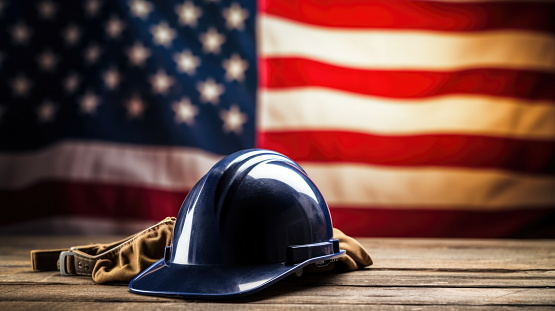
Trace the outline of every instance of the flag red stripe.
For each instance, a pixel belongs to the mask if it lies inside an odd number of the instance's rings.
[[[459,237],[463,238],[532,237],[555,238],[555,229],[552,225],[555,221],[555,209],[537,209],[524,207],[520,209],[505,211],[467,211],[443,209],[432,210],[428,209],[413,209],[373,207],[363,208],[355,208],[332,206],[331,210],[334,226],[353,236],[398,237],[406,236],[421,237]],[[145,188],[94,183],[58,182],[50,182],[38,183],[31,187],[15,191],[0,191],[0,201],[19,208],[4,211],[4,217],[0,218],[0,225],[19,223],[43,217],[52,217],[68,215],[109,219],[158,221],[168,216],[176,216],[186,193],[171,192]],[[36,209],[43,204],[46,196],[52,204],[48,209]]]
[[[260,86],[266,88],[284,88],[314,86],[324,87],[368,95],[396,98],[423,98],[431,96],[450,94],[472,94],[521,98],[533,100],[555,100],[555,73],[521,70],[485,68],[450,71],[383,70],[375,69],[370,70],[342,67],[304,58],[265,58],[260,60],[260,67],[265,70],[260,76]]]
[[[524,173],[541,174],[555,174],[555,143],[538,140],[525,140],[497,137],[441,134],[429,135],[399,136],[384,136],[342,131],[303,131],[263,132],[259,133],[259,145],[264,148],[272,149],[290,156],[293,160],[301,162],[349,162],[380,165],[405,166],[435,166],[501,169]]]
[[[26,188],[15,190],[0,190],[0,201],[6,206],[18,208],[3,209],[3,215],[0,219],[0,225],[14,224],[34,219],[62,216],[78,216],[108,219],[135,220],[147,220],[158,221],[169,216],[176,216],[187,193],[167,191],[151,188],[88,182],[66,181],[50,181],[35,184]],[[46,197],[48,202],[48,208],[42,208]]]
[[[526,30],[555,31],[553,20],[554,4],[547,2],[465,2],[403,1],[377,0],[348,0],[332,3],[319,0],[310,0],[306,1],[259,1],[259,11],[305,23],[328,27],[351,28],[418,29],[442,31],[473,31],[499,29],[519,29]]]
[[[330,207],[333,221],[333,226],[342,230],[350,236],[391,237],[431,237],[454,238],[540,238],[555,238],[555,207],[538,209],[523,207],[519,209],[503,211],[467,211],[443,209],[432,210],[424,209],[383,208],[376,207],[360,208],[336,207]]]

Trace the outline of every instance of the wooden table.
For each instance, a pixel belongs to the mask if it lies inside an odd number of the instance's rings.
[[[0,310],[41,310],[45,309],[100,310],[265,310],[433,310],[455,309],[476,310],[555,310],[555,240],[468,240],[432,239],[358,239],[368,250],[376,263],[368,269],[339,274],[304,275],[300,278],[290,278],[268,288],[253,296],[222,302],[172,299],[137,295],[128,292],[127,286],[117,285],[99,285],[84,277],[63,277],[55,272],[31,272],[28,250],[39,248],[57,248],[96,242],[108,242],[117,240],[121,237],[0,236]]]

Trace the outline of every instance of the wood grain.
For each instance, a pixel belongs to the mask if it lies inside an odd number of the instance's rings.
[[[79,236],[0,236],[0,310],[74,309],[85,310],[98,310],[104,308],[123,310],[251,310],[360,310],[364,309],[397,310],[555,310],[555,240],[467,240],[445,239],[358,239],[369,252],[376,263],[369,268],[345,273],[319,273],[305,274],[301,277],[290,277],[252,296],[226,301],[208,301],[175,299],[138,295],[129,293],[126,285],[97,285],[88,277],[62,277],[56,272],[31,272],[29,254],[30,249],[60,248],[91,243],[101,243],[119,240],[120,236],[85,237]]]

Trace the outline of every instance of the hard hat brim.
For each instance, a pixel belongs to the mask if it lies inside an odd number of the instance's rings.
[[[204,265],[172,264],[166,265],[164,259],[159,260],[141,273],[128,284],[131,292],[139,294],[200,299],[221,299],[242,296],[254,293],[288,276],[310,264],[334,259],[343,255],[344,251],[338,253],[317,257],[292,265],[281,263],[254,265]]]

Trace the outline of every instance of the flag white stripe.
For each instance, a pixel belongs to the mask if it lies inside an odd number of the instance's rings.
[[[451,70],[477,67],[522,69],[555,72],[555,37],[546,33],[512,30],[499,30],[467,33],[412,30],[345,29],[314,26],[293,21],[262,13],[259,19],[259,50],[261,57],[304,57],[340,66],[364,69],[411,69],[434,70]]]
[[[325,164],[301,163],[324,195],[328,203],[340,206],[361,206],[428,207],[477,208],[504,209],[529,205],[544,205],[555,204],[555,178],[514,174],[493,170],[476,170],[445,168],[408,168],[329,163]],[[32,152],[22,155],[0,154],[0,175],[8,178],[0,178],[0,189],[16,189],[43,180],[61,179],[155,187],[161,189],[181,191],[189,189],[207,172],[220,157],[192,149],[176,148],[134,147],[112,144],[71,141],[59,144],[38,152]],[[169,166],[168,170],[160,169]],[[23,171],[17,169],[24,167]]]
[[[555,102],[533,102],[520,99],[475,95],[450,95],[414,100],[380,98],[322,88],[309,87],[282,90],[265,89],[260,92],[259,109],[259,129],[265,131],[326,130],[342,130],[360,132],[399,135],[414,134],[445,133],[487,135],[534,139],[555,139]]]
[[[350,164],[317,163],[299,163],[319,188],[328,203],[337,206],[362,207],[366,206],[420,208],[443,208],[467,210],[503,210],[528,206],[541,207],[555,204],[555,178],[551,177],[522,175],[493,170],[476,170],[445,168],[420,168],[386,167]]]
[[[190,189],[222,156],[217,155],[191,148],[171,147],[150,147],[101,142],[67,141],[37,151],[22,153],[6,153],[0,154],[0,189],[15,189],[24,187],[40,181],[51,180],[66,180],[123,184],[134,186],[154,187],[158,189],[182,191]]]

